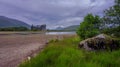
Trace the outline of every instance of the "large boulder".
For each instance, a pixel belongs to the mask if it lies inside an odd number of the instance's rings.
[[[111,50],[111,51],[115,49],[118,49],[119,48],[119,44],[118,41],[113,38],[109,36],[104,34],[100,34],[100,35],[90,38],[87,39],[80,42],[79,44],[79,48],[84,48],[86,50]]]

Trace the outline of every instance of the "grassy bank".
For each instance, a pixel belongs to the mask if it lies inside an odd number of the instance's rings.
[[[80,40],[78,39],[80,38],[72,37],[74,38],[70,38],[59,41],[58,40],[54,40],[50,41],[50,44],[40,53],[34,58],[33,57],[30,61],[24,62],[18,67],[120,67],[120,50],[115,51],[111,52],[90,52],[84,51],[80,49],[77,48],[79,47],[77,47]]]

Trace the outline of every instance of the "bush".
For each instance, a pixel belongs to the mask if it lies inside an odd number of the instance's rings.
[[[80,26],[77,31],[78,36],[80,36],[80,38],[84,39],[95,36],[95,35],[99,34],[99,28],[100,20],[98,16],[93,16],[92,14],[88,14],[84,19],[84,20],[80,25]]]

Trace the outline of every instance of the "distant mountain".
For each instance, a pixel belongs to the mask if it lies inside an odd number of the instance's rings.
[[[30,24],[29,26],[27,23],[14,19],[9,18],[4,16],[0,16],[0,28],[11,27],[18,27],[22,26],[25,27],[30,28]]]
[[[65,28],[61,27],[58,27],[54,30],[63,30]]]
[[[58,27],[54,30],[58,30],[71,31],[76,31],[79,26],[80,25],[71,25],[73,26],[64,27],[66,28],[60,27]]]
[[[63,30],[72,31],[76,31],[79,26],[80,25],[71,25],[73,26],[69,26],[63,29]]]

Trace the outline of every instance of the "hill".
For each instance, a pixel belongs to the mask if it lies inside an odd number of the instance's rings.
[[[64,30],[75,31],[76,31],[79,26],[80,25],[71,25],[73,26],[69,26],[63,29]]]
[[[61,27],[58,27],[54,30],[63,30],[65,28]]]
[[[0,16],[0,28],[13,27],[19,27],[21,26],[25,27],[30,28],[30,24],[29,26],[27,23],[14,19],[9,18],[4,16]]]

